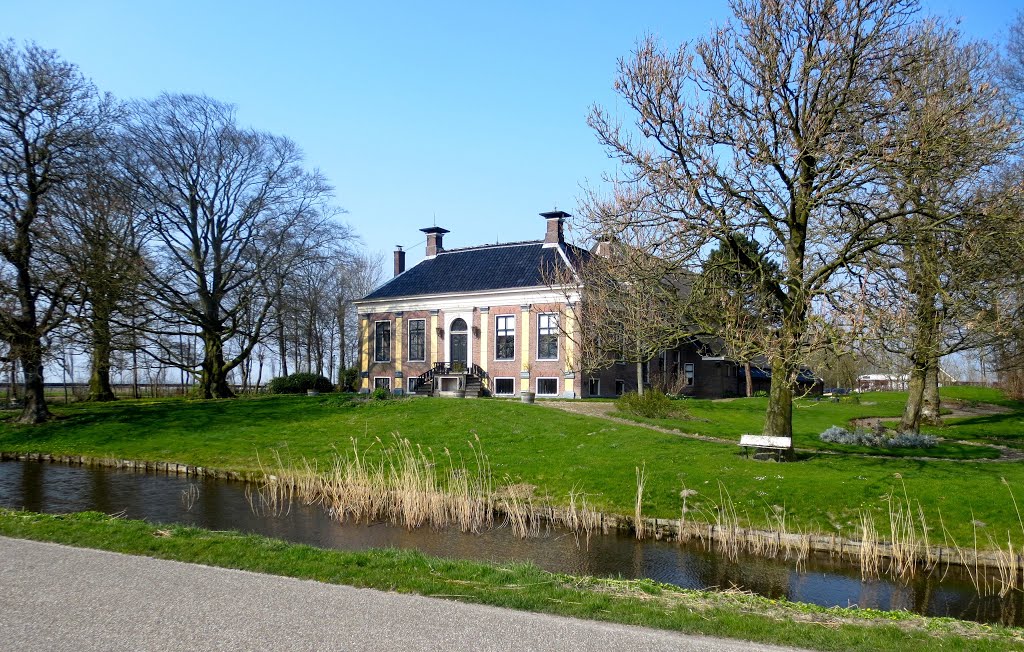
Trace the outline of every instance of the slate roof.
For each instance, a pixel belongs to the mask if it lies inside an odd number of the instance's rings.
[[[362,299],[362,301],[380,299],[545,286],[548,282],[543,271],[564,266],[564,261],[555,247],[544,248],[542,240],[517,243],[507,243],[443,251],[434,258],[423,261],[387,282]],[[591,254],[584,249],[565,243],[564,251],[574,267],[581,261],[585,261]]]

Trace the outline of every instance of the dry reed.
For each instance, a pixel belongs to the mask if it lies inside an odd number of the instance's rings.
[[[635,467],[637,488],[636,495],[634,520],[635,530],[635,535],[637,539],[643,539],[646,533],[645,528],[645,523],[642,516],[642,510],[643,494],[647,478],[645,462],[642,467]]]
[[[574,486],[568,493],[565,510],[555,511],[550,497],[535,501],[533,488],[506,477],[497,483],[477,437],[467,443],[471,454],[467,460],[445,448],[438,464],[433,452],[394,435],[388,444],[377,438],[363,451],[354,438],[349,453],[335,453],[329,467],[321,470],[314,460],[286,461],[275,451],[273,468],[261,468],[265,480],[249,498],[254,512],[286,514],[293,502],[321,505],[338,521],[384,521],[411,529],[421,527],[457,527],[464,532],[478,533],[499,524],[510,528],[516,537],[539,537],[545,527],[560,525],[588,544],[593,531],[605,527],[605,518],[588,501],[586,493]],[[902,492],[895,488],[887,495],[888,541],[881,541],[873,513],[866,508],[859,511],[859,539],[849,553],[865,580],[887,575],[904,582],[939,565],[941,550],[946,564],[961,563],[980,594],[1005,594],[1022,588],[1022,559],[1024,548],[1016,546],[1008,530],[1004,545],[989,535],[987,553],[980,553],[976,525],[973,544],[962,548],[950,535],[939,512],[939,521],[944,540],[941,548],[932,544],[923,505],[910,497],[901,478]],[[683,486],[677,536],[681,543],[696,538],[731,561],[743,553],[795,560],[798,568],[807,560],[819,534],[790,529],[785,508],[764,503],[764,529],[749,528],[752,519],[745,510],[742,517],[725,484],[718,482],[718,502],[706,499],[698,509],[686,500],[697,493]],[[635,467],[637,485],[632,523],[637,540],[664,532],[649,526],[642,509],[648,478],[645,464]],[[1010,494],[1024,536],[1024,520],[1011,489]],[[198,488],[181,499],[190,506],[198,498]],[[982,555],[987,557],[995,572],[980,569]]]

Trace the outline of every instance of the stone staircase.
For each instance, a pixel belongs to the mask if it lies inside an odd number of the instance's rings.
[[[477,398],[488,394],[482,382],[488,376],[478,365],[468,366],[450,363],[435,363],[432,368],[418,377],[416,396],[432,396],[470,398]]]

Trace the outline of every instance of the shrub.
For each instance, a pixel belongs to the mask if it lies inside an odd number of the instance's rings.
[[[758,390],[753,393],[753,397],[766,398],[769,396],[769,392],[766,390]]]
[[[339,390],[346,392],[356,392],[359,388],[360,376],[358,367],[350,367],[343,370]]]
[[[289,394],[304,393],[308,390],[315,390],[321,392],[331,392],[334,388],[330,380],[322,376],[310,373],[296,373],[288,376],[273,378],[268,385],[268,391],[272,394]]]
[[[392,395],[390,391],[383,387],[378,387],[374,389],[370,396],[374,400],[385,400],[390,399]]]
[[[936,436],[913,433],[899,433],[891,436],[882,431],[868,431],[858,428],[851,431],[838,426],[832,426],[823,432],[819,437],[822,442],[850,445],[864,446],[876,448],[930,448],[936,446],[937,440]]]
[[[632,392],[626,393],[617,400],[616,404],[620,411],[646,418],[665,418],[684,415],[687,411],[676,402],[663,393],[655,390],[648,390],[642,395]]]

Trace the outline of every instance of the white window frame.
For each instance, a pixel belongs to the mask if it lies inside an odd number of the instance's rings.
[[[559,396],[558,388],[559,390],[558,378],[556,377],[537,377],[535,384],[536,396]],[[549,380],[554,381],[555,385],[555,391],[552,393],[541,393],[539,390],[541,381],[546,381]]]
[[[408,319],[407,348],[408,362],[425,362],[427,353],[427,342],[426,319],[422,318]],[[423,357],[417,358],[411,358],[412,346],[411,342],[412,328],[412,324],[415,322],[421,322],[423,325]]]
[[[493,379],[494,381],[494,396],[515,396],[516,390],[515,378],[511,377],[497,377]],[[511,381],[512,391],[509,393],[499,393],[497,390],[497,380],[506,380]]]
[[[385,387],[390,393],[392,390],[392,378],[389,376],[376,376],[373,378],[374,384],[374,390],[380,387]],[[386,383],[379,383],[379,381],[386,381]]]
[[[537,316],[536,340],[537,344],[536,351],[538,361],[558,361],[560,358],[560,338],[558,313],[539,313]],[[553,329],[554,333],[548,332],[542,334],[546,336],[554,335],[556,346],[556,353],[555,357],[540,357],[541,352],[540,339],[542,335],[541,328],[549,331]],[[548,326],[542,328],[542,324],[546,317],[548,320]]]
[[[393,345],[393,336],[394,334],[391,320],[374,320],[373,349],[374,362],[383,363],[391,362]],[[377,341],[378,341],[377,332],[378,326],[384,323],[388,324],[389,328],[388,357],[387,359],[379,359],[377,356],[378,352]]]
[[[683,367],[684,373],[685,382],[685,386],[690,387],[695,385],[695,363],[684,363]]]
[[[600,396],[600,378],[588,378],[588,396]],[[593,390],[595,382],[597,387],[597,391],[595,393]]]
[[[417,388],[413,385],[418,381],[419,377],[409,377],[407,380],[407,390],[406,388],[407,393],[412,394],[416,393]]]
[[[494,342],[494,361],[511,361],[515,360],[516,348],[516,324],[515,315],[511,314],[499,314],[494,316],[495,320],[495,324],[494,333],[495,337]],[[499,323],[506,319],[511,320],[512,325],[510,330],[506,329],[506,332],[510,333],[513,343],[512,352],[512,356],[507,358],[498,358]]]

